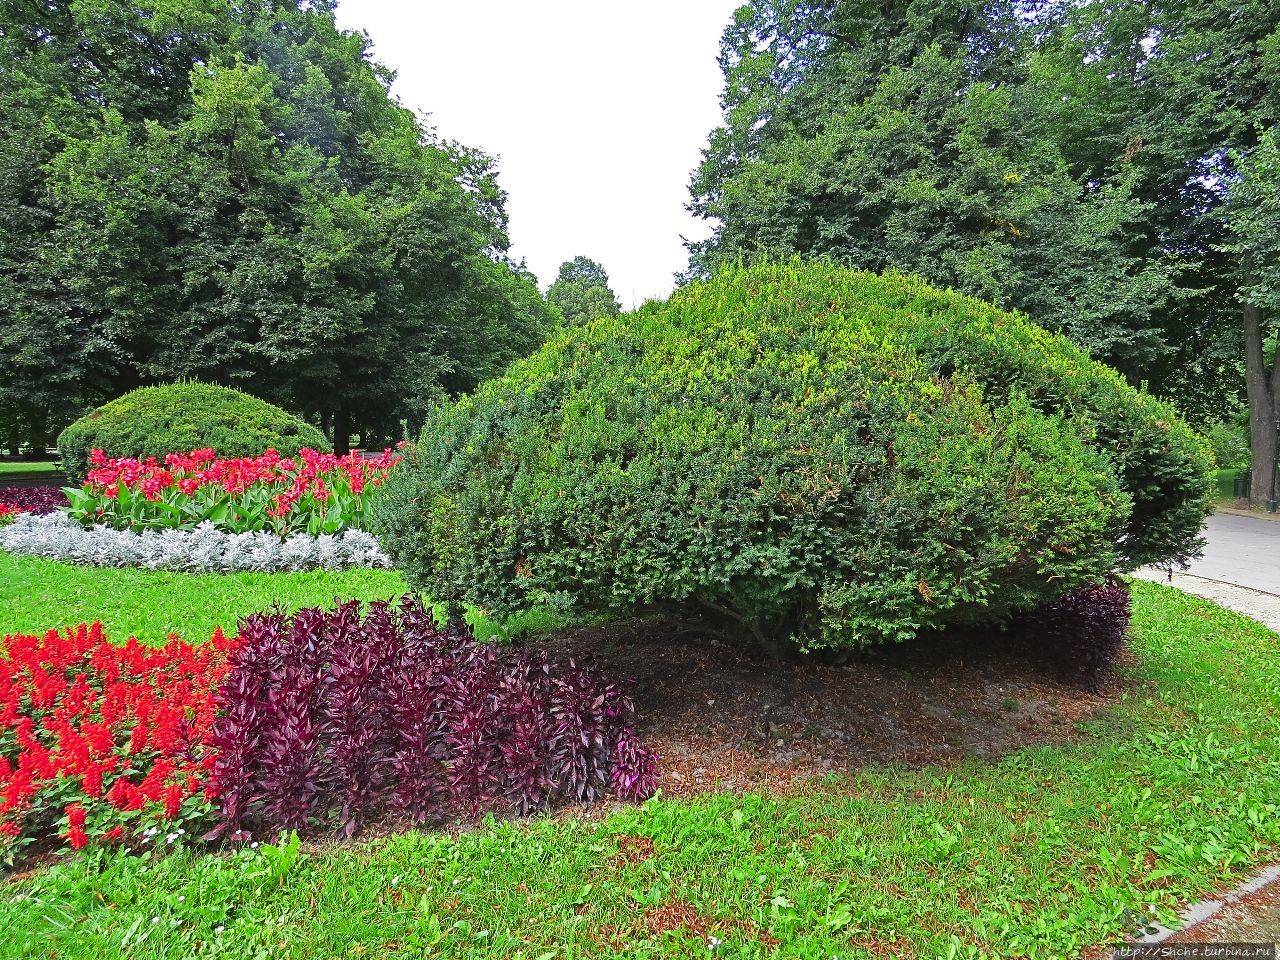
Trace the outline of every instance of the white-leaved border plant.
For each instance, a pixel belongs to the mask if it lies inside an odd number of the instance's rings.
[[[120,530],[101,525],[85,527],[60,512],[44,515],[22,514],[0,529],[0,548],[10,553],[98,566],[133,567],[193,572],[290,571],[321,568],[335,571],[351,567],[391,568],[391,562],[373,535],[356,529],[333,535],[293,534],[284,539],[268,532],[226,533],[206,522],[191,530],[147,530],[139,532]]]

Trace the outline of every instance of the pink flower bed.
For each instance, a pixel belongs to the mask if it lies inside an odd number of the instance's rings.
[[[270,530],[283,535],[296,532],[331,534],[362,526],[369,500],[401,458],[390,448],[372,459],[357,453],[340,456],[303,449],[296,458],[282,457],[272,449],[258,457],[221,459],[210,449],[166,455],[162,463],[156,459],[108,458],[99,450],[92,451],[91,468],[81,488],[66,488],[70,516],[85,522],[135,530],[153,528],[188,529],[206,521],[229,533]]]

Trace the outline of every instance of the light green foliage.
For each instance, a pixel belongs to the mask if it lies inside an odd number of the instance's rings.
[[[111,638],[122,642],[132,634],[146,644],[160,645],[171,632],[190,642],[204,642],[219,625],[230,634],[242,616],[280,604],[290,611],[307,606],[329,606],[344,599],[390,599],[406,592],[402,576],[395,572],[364,569],[278,573],[191,574],[133,568],[117,569],[71,565],[38,558],[16,557],[0,552],[0,633],[42,633],[48,629],[101,620]]]
[[[183,453],[211,447],[221,457],[259,456],[271,447],[283,456],[292,457],[303,447],[327,453],[333,448],[319,430],[281,409],[235,389],[197,382],[186,382],[137,389],[113,400],[69,425],[58,438],[58,448],[67,477],[77,482],[85,476],[91,451],[97,447],[109,457],[155,457],[160,460],[168,453]]]
[[[1234,155],[1238,179],[1232,186],[1228,200],[1221,212],[1227,235],[1220,249],[1233,258],[1240,281],[1238,298],[1259,308],[1265,321],[1264,339],[1273,341],[1280,326],[1276,321],[1280,316],[1280,145],[1274,131],[1267,131],[1251,150]]]
[[[622,616],[663,609],[683,617],[714,610],[763,639],[791,636],[808,647],[848,647],[911,636],[923,629],[958,622],[989,621],[1122,567],[1178,557],[1191,550],[1209,500],[1209,453],[1168,407],[1127,387],[1120,377],[1063,340],[987,305],[901,277],[879,278],[828,264],[733,267],[638,312],[568,330],[533,357],[432,418],[385,492],[376,517],[386,547],[414,585],[440,600],[472,603],[501,613],[541,605]]]
[[[1230,469],[1233,473],[1249,467],[1250,458],[1248,431],[1237,423],[1219,422],[1211,425],[1205,432],[1206,437],[1212,448],[1215,460],[1220,469]]]
[[[570,324],[580,324],[599,317],[616,316],[620,311],[620,306],[609,284],[608,275],[602,266],[589,258],[580,256],[562,264],[556,281],[552,283],[547,292],[547,301],[559,310],[565,321]]]
[[[232,4],[211,0],[98,0],[64,6],[3,3],[0,39],[0,249],[0,350],[10,367],[0,386],[0,427],[22,436],[48,435],[86,409],[137,385],[190,377],[233,383],[289,408],[332,419],[339,437],[359,432],[366,447],[400,438],[402,419],[415,420],[443,390],[466,389],[539,344],[552,318],[531,277],[507,259],[505,200],[489,157],[435,136],[389,95],[389,74],[371,60],[368,38],[336,28],[331,3],[287,0]]]
[[[1212,892],[1247,873],[1280,844],[1275,788],[1279,775],[1280,639],[1251,621],[1161,586],[1136,583],[1133,643],[1140,660],[1137,689],[1066,746],[1027,749],[997,762],[918,770],[872,768],[783,795],[719,793],[684,801],[661,798],[597,821],[569,818],[485,824],[460,834],[410,832],[362,844],[305,846],[292,861],[282,848],[209,856],[187,848],[167,856],[132,857],[89,852],[7,884],[0,895],[9,956],[79,960],[127,954],[141,960],[209,954],[240,960],[269,955],[311,960],[341,956],[504,958],[688,957],[707,954],[707,939],[684,929],[660,933],[649,911],[682,902],[697,910],[723,945],[712,954],[739,958],[910,955],[922,958],[995,957],[1061,958],[1129,936],[1139,921],[1173,921],[1178,903]],[[638,863],[617,856],[626,836],[652,839],[655,855]]]
[[[192,574],[131,568],[117,569],[72,565],[38,558],[16,557],[0,552],[0,633],[41,633],[50,628],[101,620],[111,638],[121,641],[134,634],[146,644],[162,644],[171,632],[191,642],[204,642],[218,625],[231,632],[243,616],[279,605],[290,611],[309,606],[329,607],[346,599],[385,600],[400,597],[408,588],[399,572],[368,569],[274,573]],[[531,610],[497,621],[480,611],[467,608],[462,617],[480,639],[508,639],[517,635],[539,634],[563,628],[566,620],[551,610]]]
[[[1,461],[0,466],[0,477],[16,474],[49,474],[57,471],[57,464],[51,461]]]

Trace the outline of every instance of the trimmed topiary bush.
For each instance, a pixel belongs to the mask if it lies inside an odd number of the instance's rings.
[[[731,269],[631,314],[570,329],[502,377],[435,413],[386,492],[377,517],[385,547],[413,584],[434,597],[506,612],[541,605],[614,617],[661,611],[764,640],[791,638],[804,648],[848,648],[912,636],[925,628],[999,620],[1123,569],[1191,554],[1209,502],[1209,453],[1169,407],[1137,391],[1063,339],[989,305],[900,276],[880,277],[827,264],[790,264]]]
[[[167,454],[211,448],[221,457],[259,456],[270,447],[291,458],[303,447],[325,452],[332,448],[322,432],[280,408],[237,390],[198,382],[185,382],[140,388],[107,403],[66,427],[57,440],[65,474],[75,483],[84,480],[91,450],[101,448],[108,457],[162,458]]]

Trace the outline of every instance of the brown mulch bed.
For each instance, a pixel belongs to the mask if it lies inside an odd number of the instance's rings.
[[[845,773],[867,764],[950,764],[969,758],[992,759],[1026,746],[1070,741],[1079,723],[1116,700],[1125,688],[1125,680],[1113,679],[1098,693],[1087,692],[1059,677],[1053,666],[1010,647],[998,637],[971,637],[888,647],[841,666],[805,659],[774,659],[753,648],[679,634],[663,623],[641,622],[577,630],[541,642],[558,658],[592,659],[614,677],[630,679],[641,739],[661,757],[660,787],[668,795],[688,795],[716,789],[785,789],[828,773]],[[1133,664],[1133,654],[1124,652],[1121,665]]]

